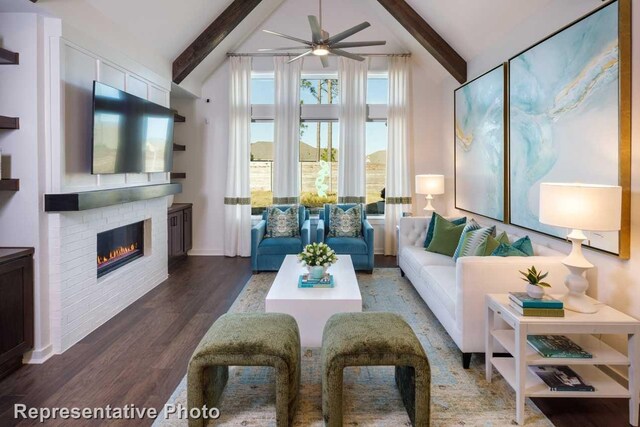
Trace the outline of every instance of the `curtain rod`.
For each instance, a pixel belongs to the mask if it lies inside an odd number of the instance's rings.
[[[271,53],[267,52],[249,53],[235,53],[229,52],[226,57],[277,57],[275,56],[292,57],[299,56],[301,53]],[[366,54],[356,54],[364,57],[411,57],[411,53],[396,53],[392,54],[376,53],[370,53]],[[331,54],[328,56],[339,56]]]

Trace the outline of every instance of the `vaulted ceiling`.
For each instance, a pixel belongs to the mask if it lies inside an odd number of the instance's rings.
[[[131,34],[133,39],[155,50],[157,54],[171,62],[231,4],[231,0],[65,0],[65,2],[85,3],[119,28]],[[516,27],[521,21],[544,8],[551,0],[405,0],[409,5],[468,62]],[[288,8],[301,16],[289,16],[291,31],[300,32],[298,21],[304,23],[307,14],[317,14],[317,0],[264,0],[254,11],[201,65],[193,77],[197,80],[205,78],[223,61],[226,51],[239,49],[245,40],[252,37],[272,14],[284,13]],[[324,0],[325,21],[329,27],[334,22],[357,24],[363,20],[361,15],[376,14],[378,21],[387,27],[384,31],[393,33],[404,49],[410,51],[415,55],[424,53],[424,49],[414,41],[395,19],[389,17],[377,0]],[[362,13],[345,12],[343,6],[347,3],[357,4]],[[63,0],[42,0],[38,4],[55,9],[55,3]],[[271,28],[285,33],[290,28]],[[305,31],[299,36],[307,36]]]

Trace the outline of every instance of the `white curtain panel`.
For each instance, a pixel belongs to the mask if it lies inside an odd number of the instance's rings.
[[[340,57],[339,62],[338,74],[340,87],[340,103],[339,116],[340,130],[338,180],[338,202],[343,203],[364,203],[366,199],[366,127],[367,107],[366,103],[368,60],[362,62]]]
[[[289,57],[274,57],[275,77],[275,121],[273,179],[273,204],[295,204],[299,202],[300,184],[299,151],[300,135],[300,84],[303,59],[288,64]]]
[[[397,255],[397,226],[404,211],[409,211],[411,203],[411,176],[409,160],[409,147],[410,141],[409,128],[410,64],[409,57],[391,57],[389,61],[388,129],[387,168],[386,180],[385,233],[385,255]]]
[[[250,135],[251,113],[251,67],[252,63],[250,57],[230,57],[230,114],[227,182],[224,202],[225,206],[224,252],[226,256],[239,256],[248,257],[251,253],[251,221],[250,176]]]

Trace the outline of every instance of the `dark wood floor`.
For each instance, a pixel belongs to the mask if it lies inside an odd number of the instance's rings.
[[[30,407],[103,407],[107,405],[115,407],[133,404],[137,407],[153,407],[160,410],[185,374],[188,360],[195,347],[210,325],[229,308],[251,275],[250,260],[215,257],[190,257],[171,264],[169,279],[92,333],[62,355],[56,356],[43,365],[27,365],[0,382],[0,427],[17,425],[12,418],[14,403],[23,403]],[[556,426],[579,427],[628,426],[628,404],[626,400],[586,399],[537,399],[536,403]],[[58,420],[44,425],[67,426],[106,425],[100,422],[75,422]],[[396,267],[395,257],[376,257],[376,267]],[[112,422],[108,425],[145,426],[152,422],[132,421]]]

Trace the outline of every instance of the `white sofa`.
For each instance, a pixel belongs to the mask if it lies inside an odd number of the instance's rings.
[[[468,368],[472,353],[484,353],[485,311],[485,295],[491,293],[507,293],[513,291],[524,291],[526,286],[520,277],[519,270],[525,270],[533,265],[538,269],[550,273],[546,280],[553,286],[548,293],[565,293],[563,281],[569,270],[560,262],[566,255],[545,246],[533,244],[535,257],[461,257],[455,263],[451,257],[425,251],[424,246],[429,219],[410,217],[400,219],[399,234],[398,263],[403,275],[407,277],[434,314],[463,353],[463,367]],[[509,235],[511,242],[522,236]]]

